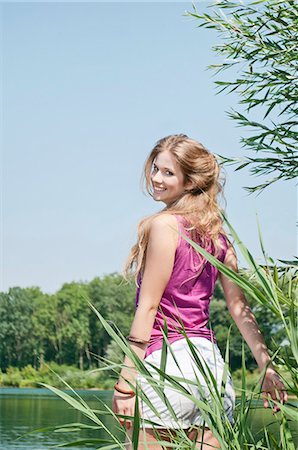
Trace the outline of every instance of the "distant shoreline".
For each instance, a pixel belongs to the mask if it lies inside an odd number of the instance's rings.
[[[44,389],[48,389],[45,387],[40,387],[34,386],[30,387],[28,386],[24,387],[8,386],[4,386],[0,385],[0,389],[16,389],[20,390],[39,389],[39,390]],[[113,391],[113,389],[92,388],[73,388],[73,390],[78,391]],[[71,391],[71,389],[67,389],[57,388],[57,389],[65,391]]]
[[[21,390],[23,391],[35,389],[42,390],[42,389],[46,390],[54,396],[57,396],[48,389],[44,387],[24,387],[4,386],[0,386],[0,392],[1,394],[1,389],[17,390]],[[86,391],[93,392],[91,391],[97,392],[95,391],[106,392],[113,392],[113,389],[92,388],[86,388],[84,389],[80,388],[73,388],[73,390],[78,391]],[[298,401],[297,397],[296,397],[292,395],[288,395],[289,400],[296,400]],[[71,393],[71,389],[65,389],[59,388],[59,390],[66,391],[70,391]],[[236,396],[236,398],[240,398],[240,396]],[[258,400],[262,400],[261,398]]]

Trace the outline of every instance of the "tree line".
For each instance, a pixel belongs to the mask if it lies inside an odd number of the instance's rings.
[[[97,277],[89,282],[79,282],[65,283],[54,295],[43,293],[39,287],[31,287],[27,288],[13,287],[6,293],[0,293],[0,363],[2,371],[6,371],[9,366],[21,368],[29,364],[37,369],[45,362],[74,365],[83,370],[99,367],[103,358],[114,360],[122,356],[120,351],[103,328],[88,304],[89,300],[102,316],[122,332],[125,337],[129,332],[134,315],[136,286],[134,282],[126,283],[120,274],[112,273],[101,278]],[[241,367],[241,356],[242,338],[228,311],[221,286],[217,281],[210,307],[210,324],[214,330],[219,348],[224,352],[229,329],[232,324],[230,338],[230,365],[233,371]],[[267,341],[274,339],[277,346],[284,343],[284,332],[269,309],[260,308],[249,299],[250,304]],[[247,347],[247,367],[252,370],[256,367],[253,357]]]

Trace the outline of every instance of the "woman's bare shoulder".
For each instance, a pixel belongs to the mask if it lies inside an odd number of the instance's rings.
[[[151,222],[150,229],[150,235],[155,234],[154,235],[158,234],[174,239],[177,244],[178,234],[178,224],[175,215],[168,213],[162,213],[164,214],[159,214],[154,217]]]
[[[164,214],[159,214],[154,217],[151,222],[151,226],[158,228],[161,228],[165,226],[171,226],[177,229],[178,229],[177,219],[176,218],[174,214],[166,213],[162,213]]]

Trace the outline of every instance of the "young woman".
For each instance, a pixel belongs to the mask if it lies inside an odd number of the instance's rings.
[[[139,357],[159,366],[162,349],[164,317],[167,321],[168,338],[175,356],[180,363],[179,370],[169,351],[165,371],[170,375],[182,376],[181,369],[186,379],[196,380],[193,370],[193,362],[186,339],[179,331],[182,322],[188,337],[198,350],[203,362],[212,370],[220,386],[224,363],[212,331],[208,326],[209,304],[213,294],[215,282],[218,275],[221,282],[229,311],[236,324],[252,352],[261,371],[267,367],[262,388],[265,407],[268,407],[268,399],[287,401],[287,396],[283,383],[271,364],[269,354],[257,324],[242,291],[237,286],[203,258],[181,237],[181,233],[188,236],[234,271],[238,271],[236,254],[222,227],[222,217],[217,198],[222,189],[219,165],[214,155],[201,144],[185,135],[180,134],[166,137],[157,142],[145,163],[144,172],[147,190],[154,200],[163,202],[166,206],[160,212],[144,219],[139,224],[137,244],[132,248],[124,272],[126,276],[134,272],[137,283],[136,311],[128,340]],[[135,402],[134,393],[125,379],[135,385],[138,379],[147,396],[160,413],[160,418],[156,417],[145,402],[141,402],[141,416],[158,424],[160,433],[169,441],[169,430],[181,427],[187,430],[194,424],[199,428],[203,423],[201,412],[194,404],[176,391],[165,388],[165,393],[178,419],[176,423],[165,405],[145,379],[138,375],[131,361],[125,356],[124,365],[130,368],[123,368],[113,396],[113,412],[133,416]],[[141,431],[139,449],[150,448],[157,450],[163,448],[158,443],[151,425],[147,423]],[[229,420],[233,423],[232,416],[235,398],[232,381],[228,373],[224,406]],[[209,429],[204,429],[203,448],[220,448],[217,440]],[[200,443],[203,436],[192,428],[187,437]],[[120,419],[120,423],[131,433],[131,422]],[[200,398],[200,391],[192,386],[193,394]],[[143,441],[153,443],[145,447]]]

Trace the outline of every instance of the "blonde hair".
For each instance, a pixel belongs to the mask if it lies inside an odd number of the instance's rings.
[[[157,213],[142,219],[138,226],[138,237],[137,242],[131,249],[123,270],[123,275],[126,280],[134,275],[137,286],[139,275],[144,269],[151,222],[154,217],[164,214],[178,214],[183,216],[191,226],[187,230],[191,231],[191,239],[195,240],[199,238],[201,247],[210,248],[214,245],[216,257],[222,248],[218,233],[226,234],[222,227],[223,221],[221,213],[222,211],[217,200],[219,194],[223,195],[223,187],[226,179],[221,177],[221,170],[215,156],[200,143],[184,134],[166,136],[158,141],[145,162],[142,180],[149,195],[153,197],[151,178],[152,166],[158,154],[167,150],[173,155],[184,176],[184,184],[188,183],[180,197]]]

